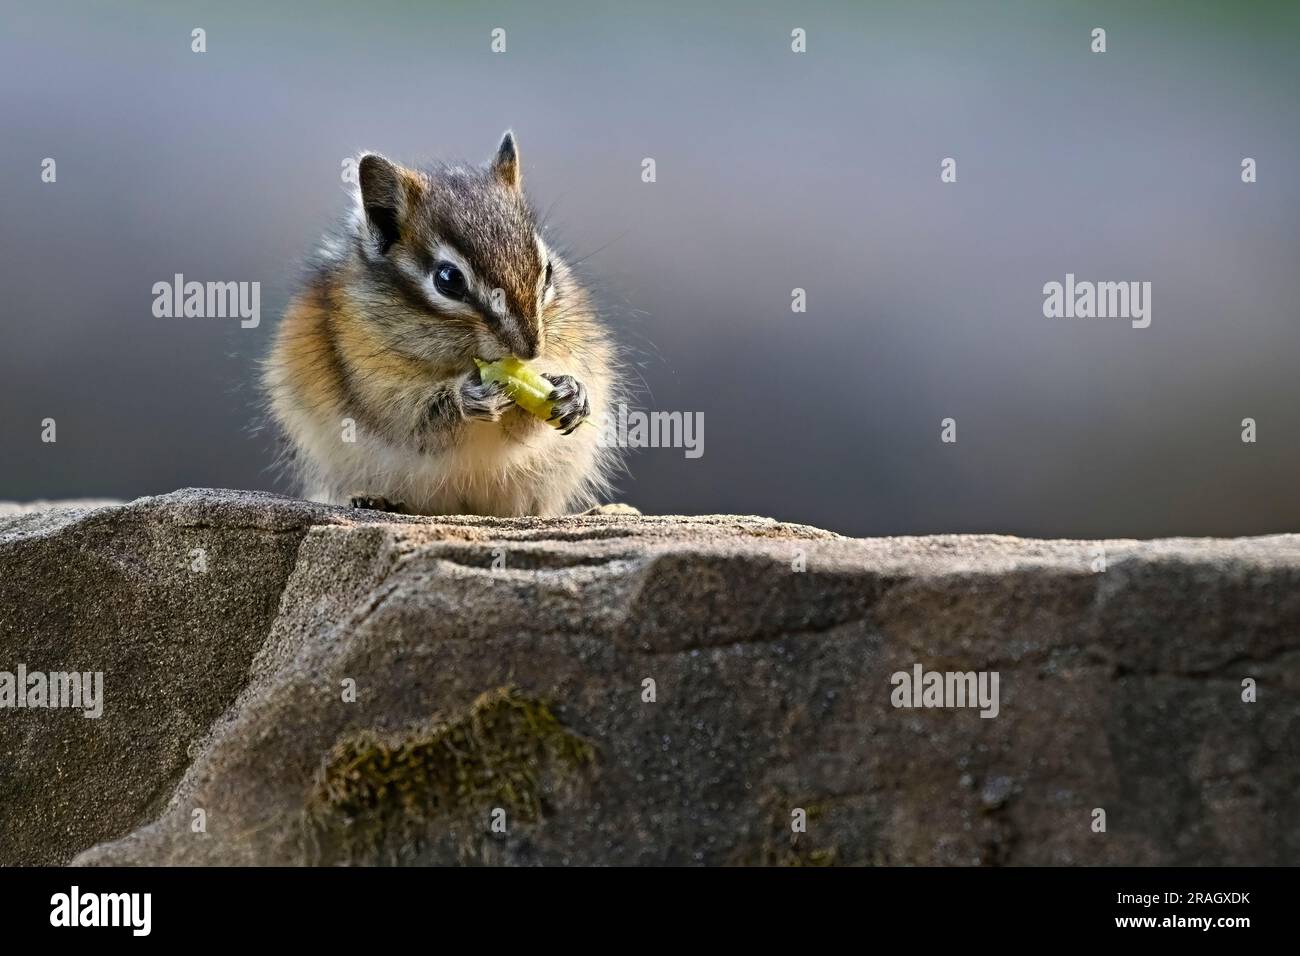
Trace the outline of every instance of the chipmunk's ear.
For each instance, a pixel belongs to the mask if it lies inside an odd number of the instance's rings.
[[[495,178],[503,185],[515,190],[520,189],[522,180],[519,153],[513,131],[507,130],[504,134],[496,153],[490,165],[490,169]]]
[[[362,206],[367,226],[379,244],[381,253],[385,253],[400,236],[400,226],[406,215],[407,198],[401,169],[384,157],[373,153],[361,155],[358,166],[358,178]]]

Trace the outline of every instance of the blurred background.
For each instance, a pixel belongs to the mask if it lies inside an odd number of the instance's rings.
[[[133,497],[194,485],[291,491],[271,470],[272,436],[257,430],[256,370],[307,254],[343,207],[342,159],[368,147],[402,160],[487,159],[507,126],[518,133],[528,190],[595,283],[610,323],[634,360],[646,407],[704,413],[704,457],[688,460],[679,448],[633,452],[619,498],[652,513],[754,512],[860,535],[988,531],[1037,536],[1235,535],[1300,530],[1300,109],[1300,3],[1157,2],[544,3],[5,3],[0,37],[0,323],[0,498]],[[1152,282],[1152,324],[1044,318],[1042,286],[1071,272],[1081,279]],[[152,285],[173,277],[261,282],[262,321],[154,318]],[[957,159],[957,183],[939,182],[942,158]],[[1242,157],[1258,161],[1258,183],[1241,183]],[[1093,27],[1107,29],[1107,53],[1089,52]],[[957,420],[957,443],[940,442],[941,419]],[[57,444],[41,442],[41,419],[57,420]],[[807,290],[807,313],[791,312],[792,288]],[[807,53],[791,53],[793,28],[807,30]],[[206,30],[207,53],[190,52],[193,28]],[[57,183],[41,182],[43,158],[57,160]],[[641,182],[642,158],[656,159],[657,182]],[[506,30],[507,52],[490,52],[491,30]],[[1258,442],[1240,441],[1245,417],[1258,422]]]

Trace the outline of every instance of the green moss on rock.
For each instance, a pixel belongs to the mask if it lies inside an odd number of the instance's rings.
[[[351,860],[374,858],[385,850],[409,853],[440,834],[429,832],[442,822],[442,836],[461,830],[461,856],[487,833],[490,813],[497,808],[504,808],[511,823],[535,823],[543,818],[548,794],[580,782],[584,770],[596,762],[593,745],[563,726],[547,701],[522,694],[517,688],[507,686],[480,695],[467,709],[449,717],[439,717],[394,735],[365,730],[341,739],[326,757],[307,800],[308,815],[315,827],[319,852],[329,858],[338,851]]]

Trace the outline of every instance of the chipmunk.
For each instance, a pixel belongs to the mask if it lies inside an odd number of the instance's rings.
[[[540,237],[537,220],[523,192],[519,148],[508,130],[486,168],[442,165],[407,169],[375,153],[363,153],[357,165],[356,204],[340,235],[328,236],[304,286],[288,306],[262,374],[271,412],[287,438],[288,456],[308,499],[421,514],[554,515],[590,508],[608,489],[614,451],[599,444],[600,428],[578,426],[609,408],[618,388],[616,353],[573,269]],[[516,407],[498,384],[484,384],[473,360],[493,361],[511,355],[529,362],[553,384],[554,428]]]

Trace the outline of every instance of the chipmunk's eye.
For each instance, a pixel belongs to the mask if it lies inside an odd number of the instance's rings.
[[[553,269],[552,264],[548,261],[545,272],[544,284],[544,288],[548,288],[551,286],[553,278]]]
[[[434,285],[439,293],[449,298],[462,301],[467,298],[468,290],[464,274],[454,264],[443,262],[437,265],[434,275]]]

